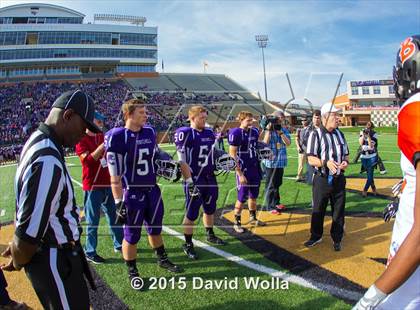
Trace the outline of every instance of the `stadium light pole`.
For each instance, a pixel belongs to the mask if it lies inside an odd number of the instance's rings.
[[[265,100],[268,101],[267,96],[267,89],[266,74],[265,61],[264,48],[266,48],[268,43],[268,36],[266,35],[256,35],[255,38],[259,47],[261,48],[263,61],[264,82],[265,94]]]

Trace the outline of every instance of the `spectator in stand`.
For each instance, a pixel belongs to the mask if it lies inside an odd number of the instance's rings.
[[[93,263],[98,264],[104,263],[106,260],[96,253],[97,243],[97,232],[100,219],[100,210],[103,210],[109,224],[115,252],[121,252],[123,235],[122,227],[116,224],[116,208],[112,194],[110,183],[110,176],[108,171],[106,159],[104,157],[105,150],[104,145],[104,133],[98,133],[96,134],[87,129],[86,134],[76,146],[76,152],[79,157],[82,164],[82,176],[83,182],[85,214],[87,225],[87,230],[85,250],[87,260]],[[95,111],[94,122],[99,128],[103,129],[105,117],[101,114]]]

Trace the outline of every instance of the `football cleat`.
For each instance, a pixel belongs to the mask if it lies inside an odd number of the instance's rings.
[[[183,271],[183,270],[181,267],[174,264],[166,257],[162,258],[160,258],[158,259],[158,263],[159,267],[160,267],[167,270],[167,271],[175,273],[179,273]]]
[[[260,220],[256,220],[258,219],[254,217],[250,217],[249,225],[250,224],[254,226],[258,226],[263,227],[267,225],[266,223]]]
[[[226,245],[227,243],[223,240],[216,236],[211,234],[210,234],[208,235],[207,236],[207,241],[216,245]]]
[[[184,252],[187,256],[187,257],[191,259],[196,260],[198,259],[198,256],[196,252],[195,253],[194,245],[191,243],[187,243],[183,244],[182,248]]]
[[[244,233],[245,230],[244,229],[241,225],[240,223],[236,223],[238,224],[234,224],[233,229],[236,231],[234,232],[240,233],[238,234]]]

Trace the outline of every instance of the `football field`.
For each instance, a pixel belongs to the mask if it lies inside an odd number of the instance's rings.
[[[108,261],[101,265],[93,265],[98,276],[103,280],[100,297],[94,297],[94,304],[111,309],[124,305],[132,309],[242,309],[260,308],[265,309],[349,309],[362,290],[370,285],[383,269],[393,221],[384,224],[379,215],[391,198],[387,196],[390,185],[396,183],[401,176],[395,128],[379,128],[379,153],[387,169],[387,174],[381,175],[375,169],[375,179],[381,195],[362,197],[360,192],[364,184],[366,175],[360,173],[360,164],[351,164],[346,173],[348,178],[347,187],[346,210],[348,217],[342,252],[333,253],[326,227],[323,245],[307,250],[301,244],[301,240],[309,236],[311,189],[309,185],[295,182],[297,166],[297,153],[294,140],[288,150],[288,166],[285,170],[283,184],[280,189],[281,201],[289,210],[275,219],[267,211],[260,214],[269,225],[262,230],[249,229],[243,238],[231,233],[230,225],[231,213],[236,197],[236,188],[234,174],[218,177],[219,186],[218,215],[216,233],[228,242],[227,246],[218,247],[208,246],[202,222],[198,223],[194,236],[197,241],[199,260],[189,261],[182,251],[182,221],[184,213],[184,196],[180,182],[172,184],[160,179],[165,207],[164,226],[164,241],[169,256],[173,262],[183,267],[184,273],[173,275],[159,268],[152,250],[148,244],[144,229],[138,247],[138,266],[141,277],[145,279],[155,278],[148,281],[153,286],[141,291],[135,291],[130,285],[122,258],[112,250],[112,244],[105,217],[100,220],[98,253]],[[0,166],[0,206],[2,223],[9,223],[13,220],[15,208],[13,182],[16,165]],[[78,157],[68,157],[67,162],[75,187],[77,205],[83,206],[83,193],[81,189],[81,166]],[[358,133],[360,128],[343,129],[350,148],[350,158],[352,161],[358,147]],[[301,270],[301,261],[322,269],[317,280]],[[12,296],[19,296],[16,277],[7,274]],[[277,252],[288,253],[284,258],[296,259],[296,264],[274,258]],[[174,144],[163,144],[162,148],[170,154],[175,154]],[[262,195],[265,184],[261,184],[259,204],[263,202]],[[276,276],[287,278],[288,282],[276,282]],[[1,233],[0,244],[4,246],[8,242]],[[38,304],[33,300],[24,300],[35,308]],[[370,268],[370,273],[363,272],[364,265]],[[361,270],[355,271],[353,266],[359,265]],[[244,223],[248,215],[244,212]],[[362,255],[365,250],[370,254]]]

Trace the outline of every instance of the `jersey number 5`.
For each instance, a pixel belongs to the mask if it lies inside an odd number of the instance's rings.
[[[149,155],[149,149],[147,148],[141,148],[143,149],[139,149],[139,155],[137,165],[140,166],[137,170],[137,174],[141,176],[147,175],[149,172],[149,167],[147,159],[143,159],[144,154],[145,155]]]
[[[198,165],[199,167],[203,167],[207,166],[208,162],[208,158],[209,150],[208,145],[201,145],[200,147],[198,159]]]

